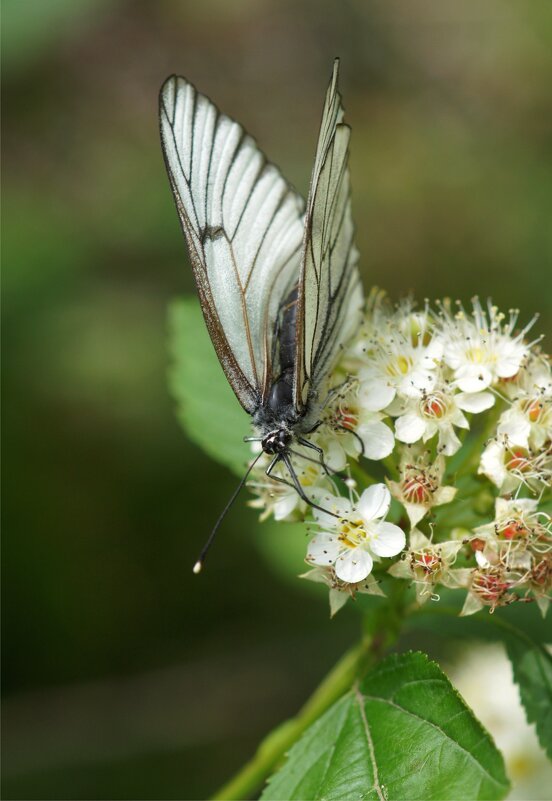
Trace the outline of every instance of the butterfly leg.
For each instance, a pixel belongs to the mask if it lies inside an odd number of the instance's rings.
[[[355,437],[359,444],[361,449],[361,454],[364,458],[365,454],[365,450],[364,443],[358,433],[342,425],[337,425],[338,430],[341,430],[345,432],[349,433]]]
[[[282,477],[274,474],[272,471],[281,460],[282,462],[282,454],[276,454],[265,471],[265,475],[270,478],[277,482],[282,483],[287,486],[297,490],[302,498],[303,498],[304,493],[301,487],[301,493],[294,484]]]
[[[297,442],[305,447],[315,450],[318,454],[318,459],[319,463],[328,476],[331,474],[335,475],[337,471],[331,469],[327,465],[324,460],[324,454],[323,449],[315,445],[308,440],[302,437],[297,438]]]
[[[267,476],[296,490],[302,500],[311,507],[337,518],[340,517],[329,510],[322,507],[317,504],[308,497],[300,483],[289,456],[286,452],[284,452],[276,455],[268,467],[265,472]],[[272,471],[279,461],[283,461],[292,480],[292,483],[281,477],[273,474]]]

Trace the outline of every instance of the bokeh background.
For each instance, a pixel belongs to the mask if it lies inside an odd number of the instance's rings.
[[[552,95],[552,5],[546,0],[424,0],[155,0],[3,0],[4,193],[3,234],[4,451],[3,632],[4,798],[204,798],[248,757],[261,736],[295,710],[357,633],[358,621],[351,609],[329,622],[325,598],[288,577],[262,546],[263,530],[243,502],[235,508],[204,575],[195,579],[189,570],[215,516],[233,488],[235,479],[191,444],[179,429],[167,387],[166,307],[173,297],[193,291],[191,274],[163,166],[157,131],[157,91],[167,74],[181,72],[248,128],[295,185],[306,194],[324,92],[335,54],[342,57],[341,85],[351,126],[354,209],[365,282],[385,287],[394,298],[411,290],[419,297],[490,295],[503,307],[520,306],[523,321],[540,311],[539,331],[548,331],[551,319]]]

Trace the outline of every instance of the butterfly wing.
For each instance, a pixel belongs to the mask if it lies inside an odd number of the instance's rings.
[[[358,268],[358,252],[354,243],[354,229],[351,212],[348,152],[350,129],[343,121],[344,113],[337,85],[339,63],[336,61],[326,97],[304,223],[304,238],[298,297],[298,316],[294,389],[294,402],[298,411],[305,409],[310,398],[317,393],[321,384],[334,365],[341,349],[354,332],[360,322],[363,304],[363,293]]]
[[[182,227],[186,238],[204,317],[214,346],[227,378],[244,409],[251,415],[266,398],[271,386],[274,326],[282,299],[297,280],[303,231],[302,221],[304,202],[283,178],[275,166],[268,162],[252,138],[234,121],[219,112],[215,106],[182,77],[171,76],[163,85],[160,95],[160,127],[164,157]]]

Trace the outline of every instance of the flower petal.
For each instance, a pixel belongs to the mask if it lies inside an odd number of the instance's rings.
[[[454,498],[457,492],[457,488],[452,486],[442,486],[433,492],[433,505],[443,505],[451,502]]]
[[[477,472],[486,476],[500,489],[507,478],[507,473],[504,462],[505,458],[505,450],[503,445],[495,440],[492,440],[486,447],[481,456],[480,464]]]
[[[328,512],[321,511],[320,509],[312,508],[312,513],[315,520],[319,525],[330,530],[336,529],[337,519],[332,515],[337,515],[341,517],[350,517],[352,506],[350,501],[346,498],[333,495],[321,489],[315,489],[310,493],[309,497],[321,507],[328,510]]]
[[[469,568],[457,568],[459,569],[454,569],[444,572],[440,580],[443,585],[450,588],[458,588],[467,587],[473,575],[473,569]]]
[[[377,556],[384,557],[394,556],[399,553],[404,549],[406,541],[405,534],[401,528],[391,523],[386,522],[382,522],[377,525],[376,535],[370,542],[370,548]]]
[[[497,429],[497,433],[508,437],[509,443],[527,448],[529,436],[531,432],[531,425],[529,420],[525,417],[521,411],[515,409],[511,409],[502,414]]]
[[[429,507],[423,504],[413,504],[403,501],[403,505],[408,516],[411,524],[412,528],[416,526],[418,522],[420,522],[427,513],[429,509]]]
[[[418,529],[414,528],[410,533],[410,547],[411,551],[421,550],[427,548],[431,548],[432,544],[428,537],[427,537]]]
[[[369,459],[374,460],[382,459],[390,455],[393,450],[394,444],[394,436],[392,431],[385,423],[378,421],[361,424],[357,430],[357,434],[362,440],[364,447],[364,456]]]
[[[394,399],[396,392],[394,388],[385,382],[369,377],[361,386],[358,397],[359,406],[369,411],[379,411],[385,408]]]
[[[470,592],[469,591],[464,604],[459,616],[467,616],[475,613],[479,611],[484,605],[483,603],[477,596]]]
[[[446,423],[440,427],[439,446],[440,451],[446,456],[451,456],[458,451],[461,446],[461,442],[454,431],[452,424]]]
[[[497,354],[496,373],[500,378],[508,378],[514,376],[518,371],[522,361],[527,352],[527,346],[506,339],[502,342]]]
[[[371,486],[364,490],[358,503],[357,510],[363,520],[367,522],[381,518],[387,514],[391,500],[390,492],[384,484],[377,484]]]
[[[395,435],[399,441],[410,444],[417,442],[424,434],[426,426],[425,422],[417,415],[413,413],[408,413],[396,419],[395,424]]]
[[[413,398],[419,398],[424,392],[428,392],[432,390],[436,382],[436,378],[434,374],[426,369],[417,368],[402,379],[399,389],[406,397]]]
[[[294,511],[301,499],[300,499],[298,495],[294,490],[290,490],[290,492],[285,494],[274,503],[273,511],[274,519],[277,521],[283,521]]]
[[[460,392],[453,398],[457,406],[464,411],[472,413],[479,413],[489,409],[495,404],[495,398],[491,393],[487,392],[472,393],[466,392]]]
[[[464,392],[471,394],[479,392],[486,389],[492,383],[492,373],[486,366],[477,364],[468,363],[463,365],[457,369],[455,374],[457,386]]]
[[[410,563],[407,559],[401,559],[396,562],[389,568],[387,572],[394,577],[399,578],[412,579],[413,574]]]
[[[308,546],[306,559],[309,563],[326,567],[334,563],[341,551],[341,546],[337,534],[330,534],[326,532],[320,532],[311,540]]]
[[[323,443],[324,457],[325,464],[332,470],[339,472],[343,471],[347,465],[347,455],[344,446],[345,437],[349,437],[350,434],[344,432],[342,437],[333,437],[329,438]]]
[[[347,549],[347,552],[342,554],[336,559],[334,567],[337,577],[343,581],[350,583],[356,583],[365,579],[372,570],[373,562],[372,558],[368,552],[362,548],[356,548],[352,549]]]

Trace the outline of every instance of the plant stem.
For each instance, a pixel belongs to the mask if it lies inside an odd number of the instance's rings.
[[[318,687],[296,716],[280,725],[263,740],[254,756],[233,778],[212,796],[213,801],[233,801],[250,798],[274,770],[290,748],[305,730],[351,687],[354,682],[379,656],[380,644],[377,638],[366,638],[345,653]]]

